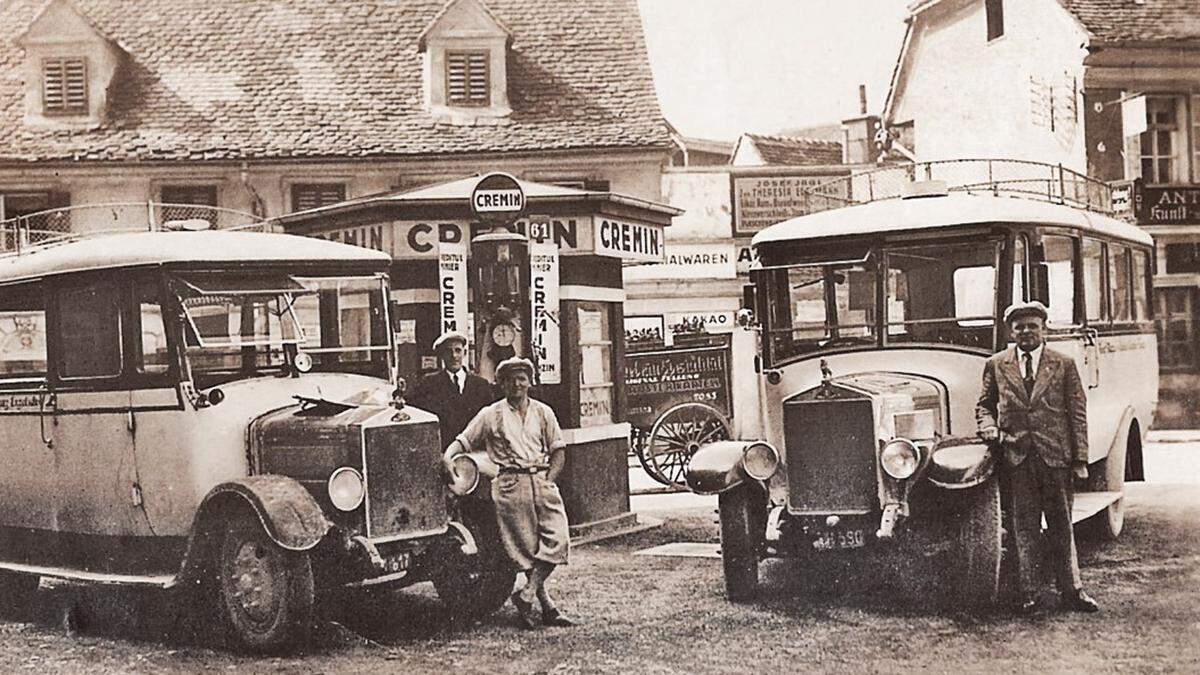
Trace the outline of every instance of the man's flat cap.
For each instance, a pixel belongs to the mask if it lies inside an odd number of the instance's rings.
[[[459,332],[453,331],[448,331],[438,337],[433,344],[433,351],[436,353],[440,351],[442,347],[452,342],[457,341],[461,342],[464,347],[468,346],[468,341],[465,335]]]
[[[1039,301],[1032,301],[1015,303],[1009,306],[1005,311],[1003,317],[1004,323],[1008,324],[1015,319],[1024,316],[1039,316],[1044,321],[1048,319],[1048,310],[1046,306]]]
[[[524,369],[532,380],[534,373],[534,367],[531,361],[522,357],[511,357],[503,361],[497,366],[496,373],[496,377],[497,381],[501,380],[509,373]]]

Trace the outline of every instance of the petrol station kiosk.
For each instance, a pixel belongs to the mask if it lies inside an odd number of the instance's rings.
[[[392,321],[401,373],[410,382],[439,366],[431,346],[439,334],[453,329],[470,337],[471,369],[492,382],[497,363],[513,355],[531,358],[538,370],[532,395],[553,407],[568,440],[566,463],[560,482],[573,538],[600,536],[638,526],[629,506],[628,462],[630,429],[626,418],[622,265],[663,261],[666,228],[680,209],[634,197],[530,182],[494,172],[401,192],[384,193],[283,216],[275,220],[289,233],[316,236],[384,251],[392,255]]]

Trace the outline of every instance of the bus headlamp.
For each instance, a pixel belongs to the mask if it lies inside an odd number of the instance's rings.
[[[780,460],[778,453],[773,446],[762,442],[756,442],[747,446],[743,452],[742,463],[743,468],[747,475],[756,480],[765,481],[772,477],[776,472],[779,466]]]
[[[341,511],[353,511],[361,504],[365,496],[365,487],[362,475],[356,469],[349,467],[342,467],[331,473],[327,486],[328,494],[333,505]]]
[[[449,477],[449,488],[454,495],[463,496],[472,493],[479,483],[480,471],[475,459],[467,454],[459,454],[454,457],[451,464],[451,473]]]
[[[915,473],[919,465],[920,451],[913,442],[903,438],[897,438],[885,444],[880,454],[880,464],[884,471],[894,479],[907,479]]]

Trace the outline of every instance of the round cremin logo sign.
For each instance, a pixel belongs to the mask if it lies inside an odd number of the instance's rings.
[[[476,185],[471,194],[471,203],[472,213],[480,220],[490,222],[507,222],[515,220],[525,209],[525,195],[519,183],[513,176],[503,173],[491,173],[482,177]]]

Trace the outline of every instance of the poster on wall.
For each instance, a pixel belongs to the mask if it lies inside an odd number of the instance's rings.
[[[462,243],[452,243],[442,242],[438,246],[439,264],[439,335],[449,331],[459,332],[467,336],[469,341],[473,338],[467,318],[468,298],[468,291],[466,257],[466,245]]]
[[[624,329],[626,349],[632,351],[643,351],[653,349],[659,349],[671,345],[670,336],[664,329],[664,317],[660,315],[654,316],[624,316]]]
[[[531,291],[530,297],[533,328],[531,336],[533,354],[539,371],[539,383],[544,384],[561,384],[561,352],[559,300],[559,267],[558,246],[551,240],[530,244]]]
[[[788,175],[741,175],[731,174],[733,213],[732,225],[734,237],[752,235],[776,223],[813,212],[825,209],[849,197],[848,190],[849,181],[831,181],[849,174],[845,171],[820,174]],[[811,203],[807,191],[822,186],[818,193],[839,199],[818,201],[835,203],[820,205]]]

